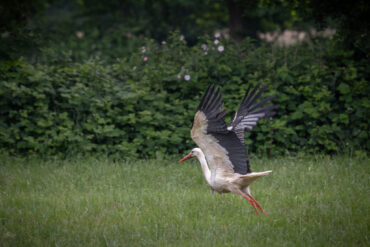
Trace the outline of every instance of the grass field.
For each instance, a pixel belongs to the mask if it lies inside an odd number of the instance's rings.
[[[200,164],[195,160],[179,164],[175,161],[158,161],[115,162],[103,158],[99,159],[87,158],[66,161],[27,159],[0,157],[0,246],[7,246],[370,246],[370,220],[369,216],[370,200],[369,185],[370,163],[368,158],[358,159],[341,156],[335,157],[321,156],[282,157],[271,160],[251,159],[253,171],[273,170],[272,174],[256,181],[251,188],[252,193],[271,217],[257,216],[248,201],[236,195],[226,194],[212,196],[201,173]]]

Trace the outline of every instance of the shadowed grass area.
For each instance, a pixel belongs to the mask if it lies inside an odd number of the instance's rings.
[[[257,171],[272,169],[273,173],[256,181],[251,188],[252,193],[271,217],[257,216],[249,203],[238,195],[228,194],[212,196],[201,173],[200,166],[196,160],[179,164],[175,160],[169,161],[156,160],[125,162],[116,162],[106,159],[87,158],[63,161],[57,160],[29,160],[5,157],[0,158],[0,246],[7,246],[268,246],[369,246],[369,208],[370,204],[369,189],[369,177],[370,171],[369,158],[359,159],[340,156],[336,157],[322,156],[281,157],[273,160],[252,160],[252,170]]]

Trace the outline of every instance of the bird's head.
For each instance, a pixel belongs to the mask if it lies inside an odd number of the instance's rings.
[[[182,158],[179,162],[180,163],[190,158],[195,157],[199,157],[202,153],[201,149],[199,148],[194,148],[189,154]]]

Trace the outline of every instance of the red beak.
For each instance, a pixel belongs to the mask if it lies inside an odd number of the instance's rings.
[[[180,163],[190,158],[192,158],[191,153],[187,155],[178,162]]]

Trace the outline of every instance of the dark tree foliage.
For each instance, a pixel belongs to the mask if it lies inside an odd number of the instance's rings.
[[[315,20],[319,28],[327,27],[331,22],[337,28],[339,41],[348,49],[352,49],[356,51],[356,56],[360,58],[368,58],[370,51],[370,22],[368,21],[370,14],[370,2],[366,0],[340,1],[330,0],[323,1],[321,0],[316,0],[302,1],[290,0],[291,6],[299,11],[300,14],[307,20],[311,19]]]
[[[50,49],[55,51],[72,52],[74,59],[81,60],[87,54],[94,56],[119,57],[129,54],[136,48],[142,44],[144,37],[155,39],[158,43],[167,39],[169,33],[176,30],[180,31],[184,35],[188,45],[195,45],[199,37],[205,34],[212,35],[217,31],[222,32],[229,31],[231,38],[240,42],[245,37],[257,38],[257,31],[268,31],[290,27],[294,21],[287,5],[282,2],[276,2],[272,3],[259,0],[242,1],[238,0],[197,1],[179,0],[121,0],[102,1],[94,0],[47,0],[25,1],[18,0],[0,2],[1,19],[1,43],[0,48],[1,60],[15,59],[22,56],[32,61],[37,59],[40,50]]]
[[[125,46],[126,54],[132,51],[133,47],[144,37],[152,38],[160,42],[166,39],[171,31],[178,30],[185,36],[189,45],[193,45],[197,42],[197,38],[205,34],[212,34],[216,30],[221,30],[228,28],[232,39],[239,41],[246,37],[255,37],[258,31],[280,30],[286,28],[299,28],[310,27],[311,20],[315,20],[318,28],[330,25],[338,30],[338,40],[349,49],[354,49],[357,56],[366,57],[370,50],[369,27],[368,17],[370,8],[369,1],[364,0],[344,1],[330,1],[310,0],[306,1],[288,0],[273,1],[267,0],[219,0],[215,1],[161,0],[113,0],[109,1],[87,0],[37,0],[33,1],[17,0],[13,1],[5,0],[0,2],[0,28],[1,38],[0,53],[2,60],[22,56],[27,56],[35,50],[56,45],[56,49],[80,50],[87,46],[91,54],[97,46],[96,42],[104,42],[103,48],[109,53],[111,46]],[[79,46],[73,39],[76,32],[83,30],[86,38],[93,41]]]
[[[14,58],[12,55],[16,53],[18,57],[20,54],[27,55],[33,49],[31,48],[38,46],[37,41],[40,37],[38,35],[39,30],[35,27],[26,25],[33,19],[40,18],[43,12],[48,8],[49,4],[53,0],[34,0],[30,1],[20,0],[2,0],[0,3],[0,60],[8,60]]]

